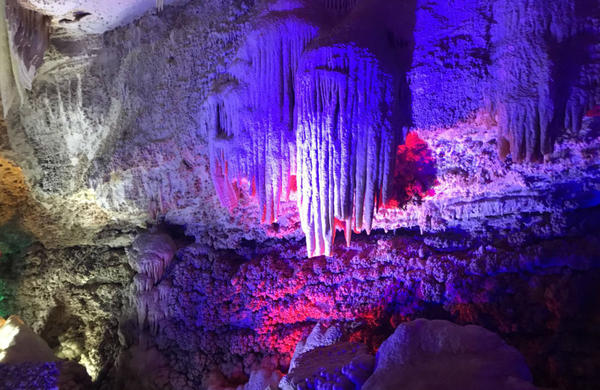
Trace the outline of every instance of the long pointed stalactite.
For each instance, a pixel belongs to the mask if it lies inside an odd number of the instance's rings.
[[[352,230],[370,232],[374,213],[378,202],[386,202],[390,170],[393,163],[392,155],[402,129],[394,120],[392,107],[397,103],[394,93],[397,89],[393,77],[381,71],[375,58],[367,52],[351,47],[322,47],[305,56],[305,68],[298,78],[297,166],[298,180],[298,203],[302,225],[306,237],[308,255],[330,254],[335,236],[336,220],[341,221],[346,233],[346,240],[349,245]]]
[[[236,204],[241,183],[249,185],[249,191],[257,196],[263,222],[272,223],[279,214],[279,201],[288,199],[295,179],[298,186],[297,200],[309,255],[330,254],[337,224],[342,224],[349,244],[352,230],[370,232],[376,207],[386,202],[390,173],[393,169],[395,147],[401,142],[402,128],[408,125],[408,118],[400,112],[403,106],[400,95],[402,88],[394,57],[398,53],[389,37],[393,29],[378,28],[379,33],[358,47],[352,43],[362,39],[358,21],[376,26],[379,20],[366,9],[368,4],[358,8],[360,14],[353,17],[351,11],[344,34],[340,35],[335,31],[314,42],[319,30],[327,31],[326,24],[318,13],[349,11],[356,2],[325,2],[325,9],[308,8],[301,2],[283,12],[278,8],[261,19],[261,26],[240,50],[224,81],[216,84],[214,93],[205,103],[204,122],[210,145],[211,172],[216,191],[223,205],[231,210]]]
[[[291,179],[295,174],[295,141],[293,117],[295,102],[294,78],[301,54],[317,33],[319,15],[302,9],[270,12],[261,19],[256,31],[248,38],[247,43],[239,52],[224,81],[216,84],[214,95],[209,98],[204,108],[204,122],[210,145],[211,172],[217,193],[224,207],[231,208],[237,204],[237,194],[232,182],[239,188],[246,182],[250,191],[257,196],[263,222],[271,223],[278,217],[279,201],[288,199],[293,184]]]

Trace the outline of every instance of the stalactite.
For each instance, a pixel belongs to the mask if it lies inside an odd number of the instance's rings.
[[[408,118],[403,114],[401,64],[397,60],[403,57],[385,36],[395,31],[379,17],[369,12],[370,4],[366,4],[341,32],[319,40],[320,45],[304,54],[296,81],[297,125],[297,159],[298,205],[309,256],[331,254],[337,224],[345,230],[346,243],[350,244],[351,232],[371,231],[373,216],[379,206],[387,202],[390,174],[393,169],[395,149],[401,139],[402,127],[408,125]],[[364,24],[370,27],[370,35],[366,36],[362,33]]]
[[[288,198],[291,190],[290,177],[295,174],[295,156],[293,120],[294,100],[294,78],[300,56],[304,49],[317,33],[317,24],[310,21],[312,17],[320,19],[306,10],[295,8],[291,11],[268,13],[261,18],[257,27],[239,51],[225,81],[217,85],[213,95],[206,102],[203,115],[205,131],[209,140],[211,172],[216,191],[224,207],[231,208],[237,204],[236,186],[248,185],[251,192],[257,196],[263,222],[271,223],[277,218],[280,200]]]
[[[493,25],[491,32],[494,49],[491,68],[497,84],[495,106],[499,119],[500,153],[503,158],[509,151],[514,161],[538,161],[553,151],[553,146],[557,137],[566,128],[578,131],[581,126],[581,120],[586,111],[598,102],[600,87],[600,80],[598,48],[594,43],[600,33],[599,23],[600,19],[597,13],[586,11],[589,5],[586,0],[550,1],[535,0],[527,2],[509,2],[495,1],[493,10],[498,22]]]
[[[169,236],[162,234],[145,234],[138,237],[132,246],[133,252],[129,258],[129,262],[133,269],[138,272],[133,279],[131,294],[131,304],[136,310],[138,326],[142,327],[147,323],[153,333],[158,331],[160,322],[169,315],[169,306],[167,301],[171,288],[161,281],[165,271],[172,261],[175,251],[175,244]]]
[[[393,121],[390,111],[396,102],[394,93],[397,88],[392,77],[381,72],[376,59],[350,46],[343,47],[323,47],[309,54],[305,59],[303,72],[298,76],[297,170],[298,190],[298,204],[309,255],[330,254],[336,230],[336,219],[342,221],[348,244],[352,230],[370,232],[374,210],[381,202],[385,202],[393,151],[397,142],[398,126]]]
[[[5,116],[11,106],[18,99],[22,100],[26,89],[30,89],[36,71],[43,62],[43,56],[49,44],[49,31],[50,17],[22,7],[17,0],[8,0],[0,4],[0,92]]]
[[[393,169],[395,149],[401,138],[402,127],[409,125],[407,84],[404,75],[409,64],[414,8],[402,1],[369,0],[364,2],[328,0],[321,4],[327,8],[339,10],[352,8],[342,27],[314,40],[328,13],[313,3],[278,2],[271,6],[278,11],[266,13],[239,52],[227,75],[217,82],[212,95],[205,103],[202,115],[204,132],[209,141],[211,172],[216,192],[223,205],[231,210],[237,203],[238,191],[244,184],[257,196],[263,222],[272,223],[278,215],[280,200],[287,199],[296,178],[302,227],[306,235],[309,256],[330,254],[337,224],[342,226],[349,244],[352,230],[370,232],[374,214],[379,206],[386,202],[390,173]],[[400,20],[392,15],[404,15]],[[363,33],[366,25],[370,34]]]

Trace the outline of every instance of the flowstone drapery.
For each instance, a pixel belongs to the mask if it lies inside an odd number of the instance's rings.
[[[257,195],[263,222],[271,223],[277,219],[280,200],[287,200],[297,182],[297,200],[309,255],[330,254],[337,224],[342,224],[349,244],[352,230],[369,232],[376,207],[386,201],[389,176],[394,164],[394,152],[402,137],[402,127],[408,124],[407,116],[402,115],[401,53],[410,45],[402,45],[401,32],[371,10],[383,8],[379,0],[358,4],[345,18],[339,15],[354,7],[355,2],[324,2],[322,9],[299,2],[283,2],[279,1],[260,20],[259,28],[247,39],[223,80],[215,85],[214,92],[205,105],[204,124],[210,147],[211,171],[215,188],[223,206],[232,209],[236,204],[240,185],[247,184],[251,193]],[[332,29],[326,20],[328,15],[334,20],[342,21]],[[365,25],[371,30],[369,35],[364,34]],[[393,2],[396,12],[401,2]]]

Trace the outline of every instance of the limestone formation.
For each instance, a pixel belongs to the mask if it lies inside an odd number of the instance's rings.
[[[1,325],[0,330],[0,363],[5,364],[16,364],[28,362],[49,362],[57,360],[54,354],[45,341],[36,334],[28,327],[24,323],[18,316],[12,316],[5,320],[0,320]]]
[[[318,347],[300,356],[296,365],[282,380],[279,385],[282,390],[306,389],[332,389],[349,390],[360,388],[371,374],[374,366],[374,357],[369,354],[365,345],[354,343],[340,343],[329,346]]]
[[[160,0],[9,0],[0,2],[0,128],[0,311],[20,316],[57,356],[83,365],[98,389],[252,389],[274,385],[285,371],[293,383],[352,386],[366,378],[369,359],[396,330],[464,352],[473,345],[461,336],[464,323],[484,326],[521,352],[537,387],[589,389],[600,383],[598,328],[600,316],[600,167],[599,8],[594,0]],[[53,361],[0,366],[0,377],[13,388],[52,388],[67,363]],[[405,323],[420,317],[452,320],[456,338],[427,338]],[[509,357],[509,363],[494,361],[500,387],[509,373],[528,380],[503,344],[493,342],[490,348]],[[399,366],[404,381],[414,384],[433,375],[416,377]],[[318,360],[331,351],[345,358],[334,364]],[[382,383],[394,379],[381,368]]]
[[[12,316],[5,320],[0,317],[0,374],[3,386],[18,389],[36,388],[41,389],[56,387],[69,390],[83,390],[92,385],[90,379],[82,366],[73,362],[63,361],[57,358],[44,340],[36,334],[17,316]]]
[[[447,321],[438,320],[430,321],[420,319],[400,325],[390,337],[382,344],[377,353],[375,371],[364,384],[362,388],[366,390],[419,389],[446,389],[450,388],[471,389],[504,389],[535,390],[531,382],[531,375],[523,358],[516,349],[507,345],[496,335],[478,326],[469,325],[462,327]]]

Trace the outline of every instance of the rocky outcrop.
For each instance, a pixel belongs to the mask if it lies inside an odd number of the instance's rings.
[[[14,389],[46,389],[57,388],[69,390],[83,390],[89,388],[92,384],[89,376],[81,365],[73,362],[58,359],[43,339],[36,334],[17,316],[10,316],[7,321],[0,317],[0,376],[4,387]]]
[[[49,362],[58,360],[45,341],[24,324],[22,320],[16,316],[11,316],[6,320],[0,317],[0,363],[5,364],[15,364],[29,362]]]
[[[323,389],[334,388],[342,390],[349,390],[360,388],[371,374],[374,366],[374,357],[370,355],[366,346],[356,343],[346,342],[323,347],[318,347],[301,355],[298,360],[296,366],[279,382],[279,387],[284,390],[291,390],[305,388]]]
[[[342,339],[342,333],[338,326],[333,325],[325,329],[321,323],[317,323],[305,340],[299,341],[294,350],[294,353],[290,362],[289,367],[290,372],[296,367],[298,359],[304,354],[316,348],[333,345]]]
[[[375,370],[361,388],[366,390],[419,389],[495,389],[534,390],[531,375],[523,357],[516,349],[505,344],[500,337],[480,327],[471,325],[461,326],[440,320],[430,321],[419,319],[398,326],[393,335],[383,342],[377,353]]]
[[[0,157],[0,225],[2,225],[9,221],[27,198],[28,196],[29,190],[25,182],[24,174],[20,168],[10,161]]]
[[[322,334],[320,326],[316,327],[305,341],[299,343],[295,355],[295,363],[279,384],[280,389],[360,389],[392,390],[397,389],[449,389],[511,389],[534,390],[531,374],[523,357],[514,347],[509,346],[497,335],[481,327],[472,325],[462,326],[443,320],[430,320],[419,319],[400,324],[393,333],[382,343],[374,358],[365,345],[351,342],[330,342],[322,340],[326,343],[299,354],[306,345],[315,344],[315,334]]]
[[[177,383],[179,388],[194,387],[216,366],[228,378],[246,377],[258,366],[286,369],[299,341],[309,334],[317,321],[336,321],[348,338],[376,347],[402,322],[416,317],[451,318],[458,323],[477,323],[499,333],[522,351],[540,383],[549,385],[558,381],[561,376],[575,380],[569,373],[576,355],[566,349],[551,353],[554,341],[593,338],[595,310],[591,301],[578,299],[580,288],[591,294],[599,274],[596,253],[600,250],[596,228],[580,237],[535,239],[522,234],[490,242],[460,233],[432,234],[427,236],[374,232],[368,237],[359,235],[350,248],[339,247],[332,257],[306,258],[302,241],[272,241],[262,246],[241,247],[236,251],[214,251],[196,244],[180,249],[171,269],[163,276],[163,281],[172,287],[162,299],[171,314],[161,322],[155,338],[156,346],[172,367],[170,383]],[[577,344],[592,361],[596,355],[585,342]],[[540,347],[548,353],[542,354],[536,352]],[[577,325],[586,323],[585,330]]]
[[[17,313],[30,325],[34,332],[42,337],[59,358],[72,360],[84,366],[92,378],[96,379],[99,374],[111,368],[118,356],[120,348],[118,330],[120,318],[128,302],[126,293],[134,272],[126,265],[126,256],[123,249],[116,249],[85,247],[52,251],[36,246],[20,257],[14,259],[8,273],[1,275],[12,293],[7,298],[11,303],[11,313]]]

